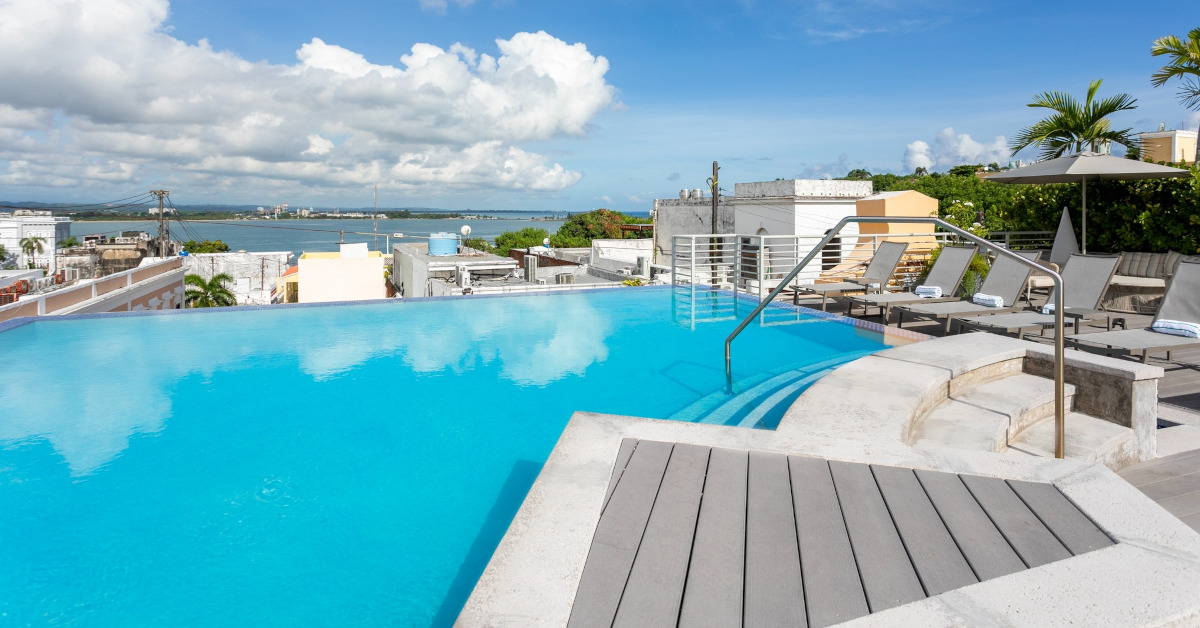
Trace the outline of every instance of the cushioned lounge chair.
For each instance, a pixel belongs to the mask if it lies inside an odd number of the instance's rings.
[[[901,325],[906,315],[919,319],[933,319],[945,322],[945,333],[950,333],[953,324],[957,318],[966,316],[1014,312],[1021,308],[1017,306],[1029,276],[1032,272],[1033,268],[1006,256],[997,256],[977,293],[1000,297],[1003,304],[996,306],[982,305],[967,299],[953,302],[931,303],[914,303],[898,307],[897,326]],[[1017,254],[1032,261],[1036,260],[1040,253],[1019,251]]]
[[[1119,256],[1096,256],[1075,254],[1068,259],[1062,271],[1064,291],[1064,321],[1074,323],[1074,333],[1078,334],[1080,324],[1104,320],[1111,331],[1111,318],[1108,312],[1097,309],[1117,268]],[[975,329],[1002,334],[1015,334],[1019,338],[1032,331],[1042,331],[1055,325],[1055,315],[1038,312],[1018,312],[1006,314],[960,318],[958,322],[961,328]],[[1055,295],[1052,290],[1048,303],[1053,304]]]
[[[854,316],[853,309],[855,305],[862,307],[864,317],[871,307],[878,307],[885,322],[888,320],[892,306],[918,302],[928,303],[959,300],[954,294],[957,290],[966,271],[977,250],[976,246],[947,246],[942,248],[938,257],[922,285],[941,288],[943,296],[936,298],[923,298],[911,292],[898,292],[869,295],[855,295],[847,298],[848,313]]]
[[[1096,333],[1071,335],[1065,338],[1067,344],[1082,350],[1110,355],[1134,355],[1140,353],[1142,362],[1146,362],[1151,353],[1166,352],[1168,361],[1172,350],[1200,347],[1200,338],[1173,335],[1148,329],[1108,331]],[[1200,262],[1190,262],[1181,260],[1167,288],[1160,307],[1155,316],[1154,323],[1165,321],[1179,321],[1200,325]]]
[[[800,286],[793,294],[793,302],[798,305],[801,293],[820,294],[822,299],[821,306],[822,311],[826,310],[828,299],[831,294],[839,295],[849,292],[869,292],[869,284],[877,284],[882,287],[887,284],[899,263],[908,245],[907,243],[886,241],[881,243],[866,268],[862,277],[848,279],[842,282]]]

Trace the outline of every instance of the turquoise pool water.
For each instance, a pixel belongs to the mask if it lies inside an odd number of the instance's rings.
[[[751,306],[729,298],[667,289],[627,289],[507,298],[460,299],[40,321],[0,333],[8,370],[0,381],[0,625],[447,625],[453,621],[572,412],[577,410],[770,426],[787,402],[825,368],[885,347],[874,332],[772,306],[763,324],[750,326],[734,346],[739,398],[731,404],[724,387],[722,340]],[[742,401],[751,397],[780,407],[754,415]]]

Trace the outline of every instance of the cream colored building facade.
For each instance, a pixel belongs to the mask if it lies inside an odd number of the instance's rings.
[[[1139,134],[1143,142],[1142,153],[1142,158],[1147,161],[1156,162],[1175,162],[1194,163],[1197,146],[1197,131],[1170,130],[1169,131],[1147,132]]]
[[[303,253],[298,262],[298,303],[311,303],[381,299],[387,297],[384,276],[385,258],[379,251],[369,251],[366,243],[356,244],[343,244],[338,252]]]

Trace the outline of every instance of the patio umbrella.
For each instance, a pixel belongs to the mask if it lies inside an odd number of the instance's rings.
[[[986,176],[987,180],[1002,183],[1017,183],[1032,184],[1081,182],[1083,212],[1081,246],[1086,255],[1086,219],[1087,215],[1086,196],[1087,181],[1103,179],[1123,180],[1180,177],[1188,177],[1191,171],[1092,152],[1081,152]]]

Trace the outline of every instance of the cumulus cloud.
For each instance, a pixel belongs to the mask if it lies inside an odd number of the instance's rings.
[[[956,134],[953,128],[947,127],[940,132],[931,144],[922,140],[913,141],[906,146],[904,157],[905,168],[910,172],[920,167],[930,171],[943,169],[963,164],[974,164],[1003,163],[1008,161],[1010,155],[1005,136],[998,136],[992,141],[986,144],[975,140],[967,134]]]
[[[804,169],[797,176],[797,178],[806,179],[829,179],[845,176],[850,170],[854,168],[849,161],[847,154],[841,153],[835,162],[807,164]]]
[[[474,187],[519,190],[559,190],[577,182],[582,175],[520,147],[524,143],[585,134],[592,117],[615,104],[614,88],[605,81],[609,63],[580,43],[569,44],[544,32],[522,33],[496,41],[495,54],[481,53],[459,44],[444,48],[417,42],[394,64],[372,62],[357,52],[315,37],[298,47],[296,64],[253,63],[231,52],[215,50],[204,40],[192,45],[172,37],[164,25],[169,11],[167,0],[0,0],[0,141],[0,182],[10,185],[65,186],[167,179],[178,187],[294,188],[297,183],[316,190],[356,189],[377,179],[383,188],[437,192]],[[422,1],[435,9],[446,3]]]

